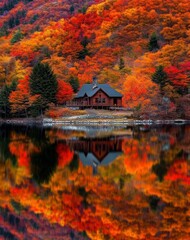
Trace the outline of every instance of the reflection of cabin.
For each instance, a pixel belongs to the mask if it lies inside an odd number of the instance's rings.
[[[95,79],[92,84],[84,84],[77,94],[73,101],[67,103],[67,106],[79,107],[80,109],[92,107],[95,108],[101,108],[108,109],[111,107],[121,107],[122,105],[122,94],[118,92],[114,89],[108,84],[98,84]]]
[[[80,159],[84,165],[88,165],[93,167],[94,173],[97,172],[97,166],[100,165],[107,165],[114,161],[118,156],[122,154],[122,139],[116,138],[112,137],[114,138],[90,139],[84,139],[70,140],[68,143],[72,149],[78,153]]]

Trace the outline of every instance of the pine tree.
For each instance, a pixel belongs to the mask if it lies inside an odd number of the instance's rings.
[[[82,50],[78,52],[78,59],[82,60],[85,59],[86,56],[89,55],[89,50],[88,52],[87,45],[89,44],[89,40],[86,36],[82,39],[81,44],[83,47],[83,49]]]
[[[48,64],[39,63],[34,66],[29,82],[30,82],[30,90],[32,95],[40,95],[44,100],[47,104],[53,102],[51,103],[56,103],[56,96],[58,85],[56,77],[51,68]]]
[[[124,58],[120,58],[119,63],[119,68],[121,71],[124,67],[125,69],[125,63],[123,59]]]
[[[10,106],[9,97],[11,92],[16,90],[17,83],[14,81],[10,84],[12,85],[4,85],[0,93],[0,116],[2,117],[6,117],[4,118],[10,117],[11,108]]]
[[[75,10],[73,5],[71,5],[70,9],[70,13],[73,14],[74,10]]]
[[[78,92],[79,86],[79,81],[77,77],[71,76],[69,80],[69,82],[73,89],[74,93]]]
[[[150,51],[158,50],[159,48],[158,41],[156,33],[153,33],[150,38],[148,47]]]
[[[23,37],[23,35],[21,31],[20,32],[20,28],[18,31],[16,31],[11,40],[11,44],[13,44],[20,41]]]
[[[159,85],[160,85],[160,89],[162,90],[164,86],[165,87],[169,82],[168,77],[165,71],[164,70],[163,65],[162,67],[161,65],[157,67],[155,72],[152,76],[152,81]]]

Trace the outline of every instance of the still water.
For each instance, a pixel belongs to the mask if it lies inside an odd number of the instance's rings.
[[[155,240],[159,239],[184,240],[190,239],[190,126],[140,126],[122,129],[66,128],[43,128],[0,126],[0,239],[84,239],[106,240],[112,239],[125,240]]]

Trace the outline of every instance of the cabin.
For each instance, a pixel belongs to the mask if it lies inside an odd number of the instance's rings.
[[[95,80],[94,79],[92,84],[84,84],[79,91],[75,97],[72,101],[67,103],[67,106],[75,107],[79,107],[81,109],[88,108],[105,109],[109,109],[115,107],[122,107],[122,94],[117,91],[114,89],[108,84],[100,84]]]

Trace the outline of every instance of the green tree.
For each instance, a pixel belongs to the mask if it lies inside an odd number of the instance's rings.
[[[80,13],[85,14],[87,10],[87,8],[88,7],[84,6],[82,8],[77,11]]]
[[[125,63],[123,58],[120,58],[119,63],[119,68],[121,71],[124,67],[125,69]]]
[[[48,103],[47,103],[46,99],[42,98],[44,97],[39,96],[32,104],[30,108],[30,114],[32,117],[36,117],[42,115],[48,107]]]
[[[73,5],[71,5],[70,9],[70,13],[73,14],[74,10],[75,10]]]
[[[155,72],[152,76],[152,81],[159,85],[161,90],[162,91],[165,86],[168,85],[169,82],[167,74],[164,70],[164,67],[160,65],[160,66],[157,67]]]
[[[0,29],[0,37],[5,36],[9,35],[8,34],[8,27],[6,23],[4,23],[4,24]]]
[[[78,59],[82,60],[85,59],[86,56],[89,55],[89,50],[88,52],[87,45],[89,44],[89,40],[86,36],[82,39],[81,44],[83,47],[83,49],[82,50],[78,52]]]
[[[0,116],[2,117],[6,117],[4,118],[10,117],[11,108],[10,106],[9,97],[11,92],[16,90],[17,83],[14,81],[10,84],[12,85],[4,85],[2,89],[1,88],[0,97]]]
[[[11,44],[13,44],[20,41],[23,37],[23,35],[21,31],[20,32],[20,28],[18,31],[16,31],[11,40]]]
[[[69,82],[73,89],[74,93],[78,92],[79,86],[79,81],[77,77],[71,76],[69,80]]]
[[[153,33],[150,37],[148,47],[150,51],[158,50],[159,49],[158,40],[156,33]]]
[[[35,65],[30,76],[30,81],[29,79],[30,86],[30,90],[32,95],[40,95],[43,100],[48,104],[49,103],[56,103],[56,96],[58,85],[56,77],[48,63],[42,64],[44,63],[39,63]]]

